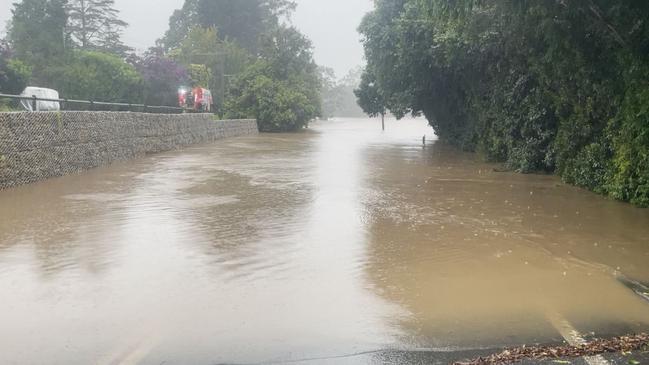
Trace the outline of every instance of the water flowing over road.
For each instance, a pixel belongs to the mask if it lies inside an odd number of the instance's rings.
[[[422,147],[422,136],[435,137],[423,120],[389,121],[385,134],[376,119],[317,122],[310,130],[295,134],[267,134],[238,138],[158,155],[0,192],[0,352],[4,364],[191,364],[295,362],[300,363],[381,363],[444,351],[488,348],[533,342],[550,343],[563,340],[557,321],[566,321],[586,335],[613,335],[649,329],[649,304],[621,282],[622,278],[649,283],[649,212],[562,184],[556,177],[498,172],[475,157],[434,142]]]

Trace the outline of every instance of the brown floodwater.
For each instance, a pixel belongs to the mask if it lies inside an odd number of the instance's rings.
[[[320,122],[304,133],[249,136],[162,154],[0,192],[0,355],[2,364],[113,364],[322,363],[373,363],[402,362],[389,354],[481,349],[532,342],[550,343],[563,340],[556,322],[566,322],[587,336],[649,330],[649,304],[620,282],[619,277],[649,283],[649,212],[562,184],[556,177],[498,172],[489,164],[433,141],[423,148],[422,135],[434,140],[434,133],[423,120],[389,121],[387,133],[380,132],[380,121],[359,119]]]

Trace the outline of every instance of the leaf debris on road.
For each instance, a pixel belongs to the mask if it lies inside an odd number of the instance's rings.
[[[525,346],[514,348],[505,349],[503,352],[485,357],[480,357],[472,360],[457,362],[453,365],[504,365],[526,360],[541,360],[571,358],[589,356],[594,356],[609,353],[629,352],[641,350],[646,351],[649,347],[649,334],[639,334],[612,338],[607,340],[603,339],[597,339],[582,345],[574,346],[567,345],[563,346]]]

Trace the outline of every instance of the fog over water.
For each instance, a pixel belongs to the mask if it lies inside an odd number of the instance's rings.
[[[363,54],[362,47],[359,42],[359,36],[356,30],[364,14],[373,8],[372,0],[356,0],[352,1],[338,0],[321,1],[317,0],[297,0],[298,7],[292,18],[292,23],[313,41],[315,48],[315,57],[318,64],[333,68],[337,76],[342,77],[351,69],[363,63]],[[117,7],[122,13],[122,18],[130,24],[124,35],[124,40],[126,44],[139,50],[144,50],[153,45],[156,39],[160,38],[168,28],[168,20],[174,10],[182,7],[184,0],[116,0]],[[6,21],[11,18],[11,12],[12,4],[17,0],[0,0],[0,21],[3,36]]]

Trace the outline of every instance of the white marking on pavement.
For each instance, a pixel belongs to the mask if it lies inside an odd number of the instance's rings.
[[[583,337],[567,320],[557,313],[550,313],[546,315],[550,322],[568,343],[572,346],[578,346],[588,343]],[[599,354],[595,356],[591,356],[583,357],[586,362],[590,365],[610,365],[609,361]]]
[[[138,364],[160,343],[160,339],[156,336],[149,336],[147,337],[141,337],[139,341],[128,342],[131,343],[121,348],[121,350],[115,351],[105,359],[98,361],[97,364],[102,365],[134,365]]]

